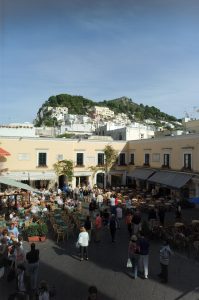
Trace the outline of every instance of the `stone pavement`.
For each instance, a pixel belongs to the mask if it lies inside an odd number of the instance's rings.
[[[178,254],[174,254],[170,261],[169,270],[169,283],[165,285],[160,283],[157,276],[159,272],[159,243],[151,241],[149,271],[149,280],[144,280],[140,278],[134,280],[128,275],[126,265],[127,258],[128,236],[124,222],[121,229],[117,231],[116,243],[111,243],[110,233],[108,229],[103,229],[102,239],[99,244],[92,242],[89,247],[89,261],[79,262],[75,243],[77,236],[70,237],[68,241],[56,243],[51,235],[45,243],[40,243],[36,246],[40,249],[40,262],[39,279],[46,279],[50,284],[50,286],[55,286],[57,291],[56,299],[61,300],[86,300],[88,287],[91,285],[97,286],[99,293],[99,300],[190,300],[199,300],[199,266],[198,262],[189,259]],[[0,300],[7,300],[7,295],[13,291],[14,287],[14,283],[8,284],[5,279],[0,279]],[[29,247],[27,242],[24,247]]]

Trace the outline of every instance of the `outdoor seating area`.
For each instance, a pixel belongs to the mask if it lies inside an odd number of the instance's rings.
[[[0,218],[0,232],[8,230],[12,223],[16,226],[20,234],[28,241],[30,236],[39,235],[39,240],[41,240],[41,236],[46,235],[48,230],[52,231],[52,236],[57,242],[67,240],[75,235],[78,231],[81,225],[84,224],[86,217],[89,213],[89,209],[82,208],[82,203],[93,202],[97,208],[99,207],[102,212],[110,209],[110,198],[112,195],[115,199],[115,205],[121,206],[124,214],[128,211],[139,211],[143,214],[150,214],[151,210],[158,214],[160,207],[166,212],[170,212],[176,208],[176,202],[166,197],[154,197],[151,192],[144,190],[125,187],[117,187],[110,189],[104,190],[94,187],[86,196],[81,199],[73,194],[69,196],[62,192],[56,192],[52,190],[44,190],[39,193],[26,192],[18,190],[1,193],[0,197],[1,201]],[[199,240],[199,219],[192,220],[191,224],[187,224],[181,219],[176,219],[176,222],[170,226],[162,226],[158,220],[153,220],[153,224],[151,234],[153,238],[157,239],[167,236],[173,246],[184,251],[189,251],[195,247],[195,242]],[[103,200],[101,204],[98,201],[98,195],[102,195]]]
[[[183,253],[188,256],[192,256],[196,258],[199,258],[199,251],[198,247],[199,239],[199,220],[194,220],[190,223],[188,223],[184,221],[182,222],[175,222],[174,224],[167,226],[162,226],[158,225],[153,228],[152,233],[153,239],[160,239],[158,240],[164,239],[168,240],[173,249]]]

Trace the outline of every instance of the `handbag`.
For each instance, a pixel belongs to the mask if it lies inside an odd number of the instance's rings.
[[[130,258],[128,258],[126,266],[128,267],[126,268],[131,268],[132,266],[132,264]]]
[[[76,248],[80,248],[80,245],[78,241],[76,243]]]

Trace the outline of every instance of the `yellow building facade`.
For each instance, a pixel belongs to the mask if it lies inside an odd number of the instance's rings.
[[[151,138],[151,139],[128,141],[114,141],[92,140],[81,140],[46,138],[4,137],[0,138],[0,147],[9,152],[11,156],[0,156],[0,167],[1,175],[21,181],[29,181],[31,185],[38,187],[47,184],[53,185],[58,179],[54,171],[53,165],[57,162],[64,159],[72,160],[74,164],[74,176],[72,182],[72,186],[80,185],[85,183],[90,185],[101,184],[102,188],[105,184],[106,177],[103,170],[96,167],[104,164],[104,149],[106,145],[110,145],[118,152],[118,158],[117,162],[110,171],[108,180],[112,186],[131,184],[139,185],[143,183],[148,190],[153,186],[157,188],[163,187],[173,190],[188,189],[188,197],[199,197],[199,133],[179,136],[171,137],[166,137],[159,139]]]

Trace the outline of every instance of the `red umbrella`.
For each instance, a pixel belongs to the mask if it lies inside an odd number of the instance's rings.
[[[0,156],[10,156],[11,154],[2,148],[0,148]]]

